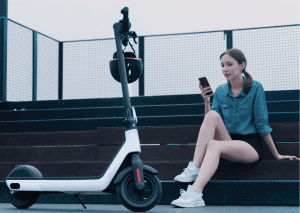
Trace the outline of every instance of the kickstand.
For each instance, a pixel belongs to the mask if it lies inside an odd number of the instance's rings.
[[[81,200],[78,194],[74,194],[75,197],[77,198],[84,208],[85,210],[86,208],[86,207]]]

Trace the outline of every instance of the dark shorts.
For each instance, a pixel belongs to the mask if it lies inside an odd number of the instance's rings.
[[[261,161],[263,159],[264,155],[263,147],[262,144],[260,135],[257,133],[255,134],[242,135],[238,134],[230,134],[232,140],[241,140],[246,142],[252,146],[258,153],[259,155],[259,160],[257,161]]]

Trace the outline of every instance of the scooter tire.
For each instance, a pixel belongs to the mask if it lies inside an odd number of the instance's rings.
[[[9,193],[10,197],[9,195],[12,205],[19,209],[26,209],[32,206],[37,200],[39,198],[40,192],[35,192],[19,191],[21,192],[16,192],[13,194]]]
[[[39,197],[41,193],[42,192],[34,191],[14,191],[13,193],[9,191],[9,195],[12,205],[19,209],[26,209],[30,207],[36,202]],[[32,166],[28,165],[20,165],[13,169],[8,176],[9,177],[20,177],[31,178],[29,177],[41,178],[43,177],[39,170],[36,168]]]
[[[120,183],[117,187],[117,192],[119,199],[124,206],[128,209],[135,212],[142,212],[147,211],[153,208],[158,203],[161,198],[162,194],[162,189],[161,184],[157,176],[145,170],[144,171],[144,177],[145,187],[142,192],[137,191],[134,187],[134,179],[133,172],[131,172],[124,176],[124,177]]]

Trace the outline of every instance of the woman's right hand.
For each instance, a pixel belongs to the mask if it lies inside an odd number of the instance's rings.
[[[214,95],[213,90],[212,91],[211,87],[206,87],[203,89],[201,85],[201,83],[199,80],[199,87],[201,91],[201,96],[203,97],[204,101],[204,102],[208,102],[210,101],[210,97]],[[206,94],[210,92],[211,92],[213,93],[209,95]]]

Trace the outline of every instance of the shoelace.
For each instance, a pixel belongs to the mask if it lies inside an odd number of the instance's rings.
[[[188,167],[189,168],[182,169],[184,170],[182,174],[188,174],[193,173],[193,169],[192,169]]]
[[[192,170],[188,168],[184,168],[186,169],[182,169],[184,170],[182,174],[188,174],[192,172]]]
[[[180,189],[180,192],[181,198],[186,199],[190,199],[188,198],[192,197],[194,196],[190,193],[189,193],[183,189]],[[202,191],[200,195],[203,196],[203,195]]]
[[[193,197],[191,193],[186,193],[188,192],[182,189],[180,189],[180,194],[182,199],[190,199],[188,198]]]

